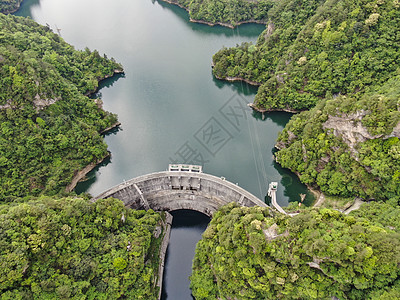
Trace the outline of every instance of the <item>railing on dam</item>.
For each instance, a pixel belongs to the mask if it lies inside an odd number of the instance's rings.
[[[137,209],[152,209],[158,211],[170,211],[182,209],[188,209],[198,211],[210,216],[222,206],[231,202],[236,202],[243,206],[251,207],[256,206],[267,207],[265,203],[244,189],[226,180],[209,174],[203,173],[200,166],[186,165],[170,165],[168,171],[154,173],[134,178],[118,185],[106,191],[92,199],[92,201],[103,198],[113,197],[122,200],[125,204],[125,206]]]

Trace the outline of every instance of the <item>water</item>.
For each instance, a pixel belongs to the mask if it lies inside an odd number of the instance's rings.
[[[191,274],[191,267],[196,245],[207,226],[210,220],[207,216],[195,211],[183,210],[172,212],[173,218],[173,229],[171,232],[170,241],[166,256],[166,266],[164,274],[163,284],[162,299],[172,299],[176,300],[183,299],[192,299],[191,290],[187,288],[190,284],[189,277]],[[173,268],[173,266],[179,266],[179,268]]]
[[[223,176],[262,199],[266,196],[267,181],[279,181],[277,197],[278,203],[283,206],[300,199],[299,194],[308,192],[294,174],[279,167],[273,160],[273,151],[278,132],[285,126],[291,115],[287,113],[258,114],[251,111],[245,104],[252,102],[257,89],[242,83],[227,83],[215,79],[211,72],[211,59],[213,54],[223,46],[230,47],[245,41],[255,41],[264,28],[263,25],[247,24],[234,29],[190,23],[186,11],[175,6],[152,0],[120,0],[116,1],[96,0],[24,0],[21,8],[16,14],[30,17],[43,25],[48,24],[55,32],[58,28],[62,37],[78,49],[88,48],[104,53],[122,63],[126,74],[103,81],[96,96],[102,98],[105,109],[118,114],[122,127],[104,137],[113,156],[89,174],[89,180],[78,185],[76,192],[88,192],[95,195],[123,181],[140,175],[165,170],[172,161],[202,164],[205,172],[218,176]],[[178,285],[171,280],[179,276],[181,267],[168,259],[166,264],[168,295],[174,289],[190,291],[185,282]],[[172,230],[172,237],[180,230],[198,240],[201,234],[199,229],[177,227]],[[185,246],[183,238],[178,248],[188,249],[188,255],[193,257],[192,242]],[[175,245],[173,240],[169,257],[172,257]],[[313,198],[308,195],[306,202]]]

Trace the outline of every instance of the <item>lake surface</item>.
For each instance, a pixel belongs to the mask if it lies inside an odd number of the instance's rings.
[[[24,0],[22,7],[16,14],[27,16],[44,25],[48,24],[55,32],[59,31],[63,38],[78,49],[88,48],[114,58],[124,66],[125,74],[103,81],[96,96],[103,100],[105,109],[118,114],[122,127],[107,135],[105,139],[112,154],[111,158],[89,174],[89,180],[78,185],[76,192],[89,192],[94,196],[117,184],[134,177],[164,170],[173,162],[201,164],[205,173],[224,177],[228,180],[239,185],[264,200],[268,186],[267,182],[275,181],[279,183],[277,198],[279,204],[285,206],[291,201],[298,201],[301,193],[307,193],[306,187],[302,185],[294,174],[279,167],[273,160],[274,144],[279,131],[283,129],[291,115],[287,113],[274,113],[263,115],[255,113],[246,106],[253,101],[257,88],[241,83],[227,83],[214,79],[211,72],[211,59],[213,54],[224,46],[229,47],[248,41],[255,42],[264,25],[249,24],[233,29],[217,26],[213,27],[189,22],[187,12],[175,6],[154,0],[121,0],[117,1],[91,0]],[[169,278],[177,278],[185,266],[190,271],[191,264],[184,266],[166,259],[167,288],[186,289],[169,282]],[[197,241],[202,233],[189,224],[185,227],[173,228],[171,235],[184,230]],[[183,239],[176,244],[187,250],[196,242],[189,242],[188,246],[182,245],[187,239]],[[306,201],[311,201],[312,197],[309,192]],[[193,258],[194,251],[186,254]]]

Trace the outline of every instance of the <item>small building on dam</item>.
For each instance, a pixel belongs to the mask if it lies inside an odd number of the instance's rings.
[[[153,173],[137,177],[124,182],[108,190],[93,198],[92,201],[99,199],[111,197],[117,198],[124,202],[125,206],[135,209],[152,209],[156,211],[171,211],[183,209],[194,210],[202,213],[210,217],[222,206],[231,202],[236,202],[243,206],[251,207],[255,206],[268,207],[265,203],[241,187],[228,181],[223,177],[218,177],[208,174],[202,172],[202,167],[197,165],[171,164],[167,171]]]

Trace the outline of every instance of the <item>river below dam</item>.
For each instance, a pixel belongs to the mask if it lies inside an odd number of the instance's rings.
[[[204,172],[221,177],[235,183],[264,200],[268,187],[268,182],[275,181],[279,183],[277,198],[279,204],[284,207],[291,201],[299,201],[301,192],[307,194],[306,203],[312,202],[312,196],[294,174],[279,167],[273,160],[273,149],[277,136],[291,117],[289,113],[278,112],[262,115],[247,108],[247,103],[253,102],[257,89],[244,83],[228,83],[215,79],[211,72],[211,56],[223,47],[231,47],[244,42],[254,42],[266,26],[254,24],[246,24],[234,29],[191,23],[186,11],[173,5],[154,0],[121,0],[117,1],[91,0],[25,0],[17,14],[30,17],[41,24],[49,26],[77,49],[89,48],[116,60],[124,66],[125,74],[104,80],[95,96],[102,99],[105,109],[117,114],[122,124],[120,128],[109,133],[105,139],[113,156],[88,174],[88,180],[78,185],[76,189],[77,193],[88,192],[94,196],[125,180],[145,174],[165,170],[170,163],[202,164]],[[200,216],[191,218],[185,217],[189,212],[179,212],[171,233],[171,242],[166,261],[164,299],[190,299],[189,281],[178,278],[189,277],[195,246],[208,222]],[[177,298],[176,291],[182,291],[182,298]]]

